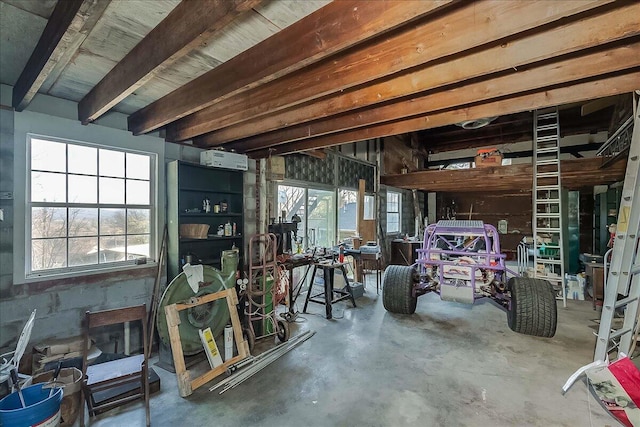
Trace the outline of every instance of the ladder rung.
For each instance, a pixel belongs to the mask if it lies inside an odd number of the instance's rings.
[[[553,124],[542,125],[538,125],[536,128],[536,129],[539,133],[540,131],[553,130],[558,129],[558,125],[557,123],[553,123]]]
[[[630,297],[624,298],[620,300],[615,303],[615,309],[625,306],[630,303],[637,300],[638,298],[638,296],[632,296]]]
[[[548,228],[540,227],[536,227],[537,233],[539,234],[554,233],[558,233],[562,230],[559,228],[554,228],[550,227]]]
[[[556,191],[560,189],[560,186],[556,185],[546,185],[542,186],[538,186],[536,187],[536,191]]]
[[[539,166],[544,165],[558,164],[559,163],[559,159],[555,158],[554,159],[536,160],[536,164]]]
[[[540,213],[536,212],[535,214],[536,218],[559,218],[561,214],[557,213]]]
[[[554,147],[547,147],[537,148],[536,146],[536,152],[539,153],[547,153],[551,152],[558,151],[558,147],[556,146],[552,146]],[[558,138],[555,136],[546,136],[544,137],[538,137],[537,140],[538,143],[542,142],[546,142],[555,140]]]
[[[562,263],[560,259],[554,258],[540,258],[540,255],[538,255],[537,260],[537,264],[546,265],[561,265]]]
[[[537,179],[538,178],[547,178],[558,177],[560,173],[558,172],[541,172],[543,173],[538,173],[535,175]]]
[[[544,249],[542,248],[551,249],[559,249],[560,247],[561,246],[553,245],[535,245],[536,249]]]
[[[561,200],[557,199],[536,199],[536,203],[541,204],[559,204]]]
[[[630,328],[624,328],[626,329],[621,329],[610,335],[609,340],[612,340],[632,331],[632,329]]]
[[[537,115],[537,119],[540,120],[542,120],[556,117],[557,116],[557,112],[554,110],[553,112],[547,113],[542,113]]]

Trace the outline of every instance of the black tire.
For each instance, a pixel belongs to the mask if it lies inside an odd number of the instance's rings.
[[[412,314],[416,311],[417,297],[412,294],[414,285],[417,281],[417,272],[412,266],[389,265],[385,271],[383,279],[383,289],[382,296],[384,308],[389,312],[403,314]]]
[[[554,290],[551,284],[547,280],[519,277],[514,277],[509,280],[507,285],[511,295],[511,304],[507,314],[509,328],[516,332],[528,335],[543,337],[554,337],[557,325],[557,304]]]
[[[289,325],[285,321],[279,320],[277,322],[277,329],[276,333],[277,337],[280,342],[287,342],[290,336]]]
[[[248,344],[250,354],[253,350],[255,346],[255,334],[251,328],[244,328],[243,331],[243,336],[247,342]]]

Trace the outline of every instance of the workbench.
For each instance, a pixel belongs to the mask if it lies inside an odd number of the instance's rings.
[[[356,304],[346,271],[346,263],[342,262],[328,261],[330,262],[315,262],[307,294],[303,311],[305,314],[309,302],[319,303],[325,305],[326,319],[332,319],[332,304],[348,299],[350,299],[355,308]],[[315,276],[318,269],[323,269],[323,292],[312,295],[315,282]],[[340,271],[345,281],[345,289],[334,289],[334,275],[336,268]]]

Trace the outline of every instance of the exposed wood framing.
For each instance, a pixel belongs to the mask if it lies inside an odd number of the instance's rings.
[[[625,72],[604,76],[600,78],[581,82],[558,88],[546,88],[532,93],[522,94],[506,99],[484,103],[475,103],[440,112],[401,119],[360,128],[345,131],[250,152],[250,156],[254,158],[266,157],[271,154],[286,154],[314,149],[326,148],[345,143],[382,137],[448,125],[468,120],[472,120],[559,105],[567,103],[584,101],[606,96],[632,92],[637,86],[640,79],[640,70],[632,69]]]
[[[533,168],[531,164],[521,164],[517,165],[459,170],[442,170],[422,171],[405,174],[381,176],[381,184],[400,188],[439,192],[440,191],[452,192],[485,191],[490,192],[499,191],[528,189],[532,187]],[[605,158],[591,158],[589,159],[561,160],[561,168],[562,186],[568,189],[577,189],[604,184],[609,184],[623,180],[626,168],[626,160],[622,159],[605,169],[599,169]]]
[[[13,88],[12,103],[14,109],[21,112],[31,101],[35,95],[52,73],[55,75],[55,70],[62,71],[75,52],[86,38],[109,4],[111,0],[64,0],[57,3],[33,52]]]
[[[377,38],[361,49],[350,51],[334,56],[331,61],[325,61],[247,93],[245,97],[233,97],[217,103],[172,125],[168,136],[176,140],[180,140],[276,112],[315,99],[342,91],[402,72],[416,72],[414,68],[435,61],[448,62],[449,56],[498,42],[522,32],[565,19],[597,5],[592,2],[576,3],[572,2],[552,3],[543,1],[519,2],[488,1],[477,3],[469,3],[446,14],[405,27],[389,36]],[[381,91],[372,91],[369,97],[381,102],[398,97],[397,92]],[[419,80],[415,83],[408,79],[410,92],[428,89],[429,81],[425,87]],[[407,90],[407,83],[399,91]]]
[[[431,94],[437,89],[444,90],[453,85],[498,73],[500,77],[507,73],[519,82],[521,87],[525,84],[532,88],[545,82],[544,76],[537,74],[538,82],[529,76],[536,72],[525,72],[541,62],[552,57],[556,61],[566,55],[597,46],[606,49],[604,44],[622,38],[640,34],[640,27],[628,8],[623,8],[612,12],[558,27],[541,34],[535,34],[503,44],[476,51],[467,55],[421,68],[384,81],[309,103],[227,127],[198,138],[198,143],[207,146],[219,145],[225,142],[237,140],[259,134],[260,143],[252,143],[252,139],[245,139],[239,144],[246,150],[264,147],[268,144],[290,142],[295,140],[327,133],[336,128],[346,129],[340,125],[349,121],[347,116],[340,116],[340,122],[335,122],[334,115],[358,109],[352,113],[360,117],[368,111],[361,108],[385,105],[375,110],[378,116],[385,116],[385,120],[395,119],[388,101],[404,97],[404,101],[394,105],[403,110],[406,104],[412,105],[412,110],[424,110],[417,113],[408,110],[404,116],[433,111],[441,107],[433,105],[427,110],[422,106],[416,105],[417,99],[408,95],[420,96],[419,92],[427,89]],[[581,63],[581,70],[562,77],[565,82],[582,74],[586,77],[600,72],[598,68],[584,67],[584,63],[591,63],[589,58],[571,57],[572,63]],[[497,77],[487,81],[483,89],[474,95],[479,95],[485,99],[493,95],[491,89],[499,85]],[[282,129],[279,133],[275,132],[264,138],[264,132]],[[590,32],[594,28],[604,29],[595,35]],[[557,65],[542,62],[549,68],[555,69]],[[538,67],[540,72],[547,73],[544,67]],[[327,119],[311,123],[307,122],[323,118]],[[606,25],[616,21],[616,25]],[[471,90],[464,88],[465,93]]]
[[[260,4],[264,0],[201,0],[193,1],[183,0],[137,45],[80,101],[78,108],[79,120],[84,124],[95,120],[171,64],[195,48],[207,43],[213,34],[221,30],[243,13]]]
[[[148,132],[210,105],[217,101],[242,92],[314,63],[333,54],[438,10],[453,1],[442,0],[423,2],[410,1],[403,2],[387,1],[364,2],[356,0],[345,0],[331,3],[193,81],[135,113],[129,119],[129,129],[136,134]]]

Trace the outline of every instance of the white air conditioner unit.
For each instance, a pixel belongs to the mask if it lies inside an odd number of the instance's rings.
[[[218,150],[208,150],[200,153],[200,164],[213,167],[217,167],[244,171],[248,170],[248,158],[246,155]]]

